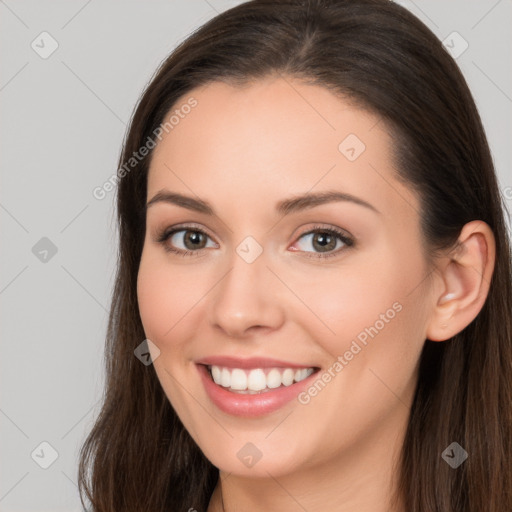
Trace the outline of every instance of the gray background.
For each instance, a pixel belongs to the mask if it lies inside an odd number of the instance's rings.
[[[114,173],[125,128],[138,97],[162,59],[195,28],[223,10],[243,2],[222,0],[166,1],[42,1],[0,0],[0,40],[1,162],[0,217],[2,233],[0,287],[1,313],[1,385],[0,422],[1,436],[0,511],[80,511],[76,482],[78,449],[98,412],[103,383],[103,346],[116,251],[116,234],[113,219],[113,191],[104,200],[96,200],[91,193]],[[425,22],[442,41],[455,31],[463,37],[447,39],[457,52],[469,45],[457,60],[474,94],[490,141],[504,196],[512,210],[512,181],[511,160],[512,88],[510,26],[512,4],[510,0],[413,1],[400,2]],[[46,30],[58,44],[57,50],[45,60],[31,47],[32,41],[40,53],[51,48],[49,36],[38,36]],[[39,466],[52,463],[52,449],[59,455],[46,470]]]

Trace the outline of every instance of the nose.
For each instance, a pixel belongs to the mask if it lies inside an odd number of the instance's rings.
[[[277,329],[283,324],[285,316],[282,284],[269,269],[263,252],[254,262],[248,263],[234,251],[230,264],[230,269],[211,292],[209,307],[210,324],[229,338],[244,338],[257,333],[266,333]]]

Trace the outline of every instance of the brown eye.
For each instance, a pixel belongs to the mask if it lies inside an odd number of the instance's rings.
[[[216,245],[206,233],[199,229],[185,228],[184,227],[165,232],[157,240],[162,244],[166,250],[180,254],[189,254],[193,252],[198,252],[202,249],[210,247],[216,247]]]
[[[207,238],[205,234],[198,231],[184,230],[185,236],[181,237],[186,248],[191,250],[204,248],[206,244],[206,238]]]
[[[337,242],[337,238],[329,233],[314,233],[312,240],[314,248],[320,252],[334,250],[336,247]]]
[[[331,228],[330,229],[318,227],[300,236],[296,244],[299,250],[307,253],[311,256],[325,257],[337,255],[342,250],[353,245],[355,241],[342,232]]]

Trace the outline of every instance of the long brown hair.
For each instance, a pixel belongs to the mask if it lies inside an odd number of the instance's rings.
[[[505,205],[500,194],[488,144],[476,106],[460,70],[432,32],[405,9],[388,0],[256,0],[239,5],[211,19],[177,47],[158,69],[139,101],[126,136],[119,162],[119,169],[147,142],[172,108],[194,88],[217,80],[240,86],[272,74],[294,77],[337,93],[381,117],[393,136],[397,176],[415,190],[420,198],[422,235],[429,255],[453,245],[465,223],[479,219],[492,228],[497,242],[496,263],[488,297],[478,317],[460,333],[443,343],[426,340],[420,362],[419,376],[401,457],[398,491],[404,496],[406,510],[413,512],[501,512],[512,510],[512,297],[510,244],[504,217]],[[178,418],[163,391],[153,367],[142,365],[133,352],[145,337],[137,305],[136,282],[145,233],[145,200],[150,154],[119,174],[117,201],[119,233],[119,257],[106,342],[106,384],[102,409],[81,450],[79,472],[80,498],[89,500],[95,512],[147,511],[158,512],[206,510],[219,473],[200,451]],[[454,470],[441,457],[443,450],[455,440],[469,453],[468,459]]]

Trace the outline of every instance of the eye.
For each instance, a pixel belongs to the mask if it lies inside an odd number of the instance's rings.
[[[327,228],[315,225],[313,229],[301,235],[295,245],[299,248],[292,246],[291,250],[311,253],[308,257],[315,257],[324,258],[338,255],[342,249],[354,245],[354,240],[343,232],[334,228]],[[157,242],[163,245],[166,251],[175,253],[181,256],[196,256],[201,254],[203,249],[219,247],[206,232],[194,226],[180,226],[172,229],[165,230],[158,235]],[[312,246],[313,251],[307,249]]]
[[[167,251],[177,253],[184,256],[194,253],[198,253],[201,249],[217,246],[205,232],[192,226],[185,227],[181,226],[170,230],[166,230],[158,236],[157,241],[162,244]],[[212,242],[208,245],[208,241]]]
[[[342,232],[334,228],[326,228],[317,225],[313,229],[301,235],[295,245],[299,247],[291,250],[298,250],[311,253],[317,253],[313,256],[312,254],[310,257],[328,257],[337,255],[342,249],[354,245],[354,240]],[[312,246],[313,250],[309,250]]]

